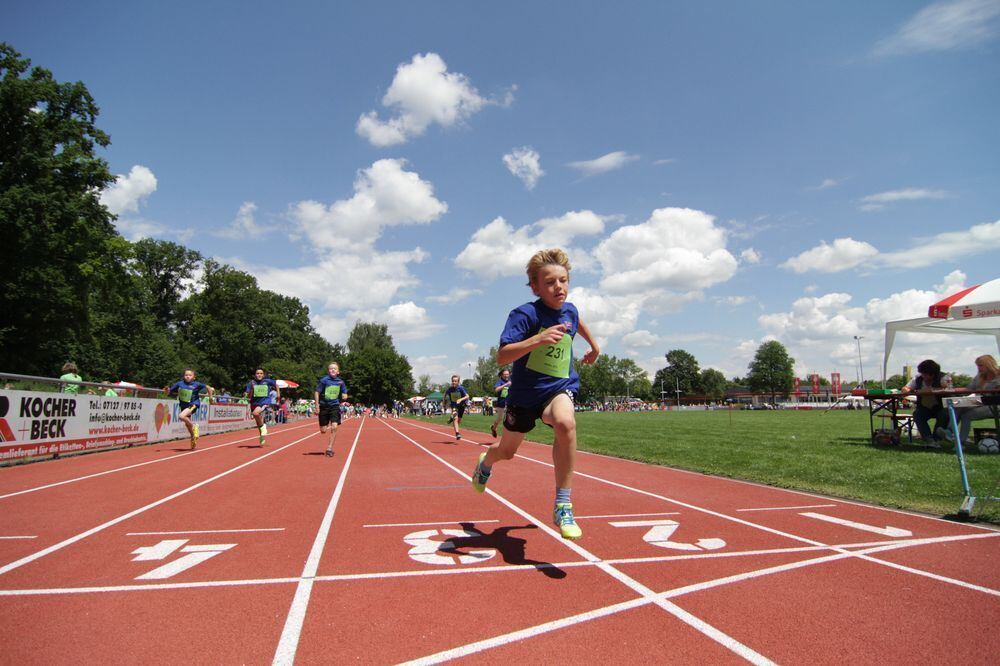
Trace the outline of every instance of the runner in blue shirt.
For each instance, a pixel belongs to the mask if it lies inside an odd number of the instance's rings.
[[[498,373],[498,380],[495,385],[494,390],[496,396],[494,402],[495,412],[495,418],[491,426],[491,433],[494,438],[498,437],[497,429],[503,419],[505,414],[508,394],[511,386],[511,371],[505,368]]]
[[[195,381],[195,372],[191,369],[186,369],[183,374],[183,379],[165,390],[169,395],[178,395],[179,409],[178,418],[184,423],[190,433],[191,449],[196,449],[199,434],[198,425],[192,422],[191,416],[200,408],[200,391],[206,391],[210,399],[214,393],[214,389],[201,382]]]
[[[455,437],[456,441],[461,440],[460,426],[461,420],[470,401],[470,397],[467,391],[460,383],[460,377],[454,374],[451,378],[451,386],[445,390],[445,398],[449,400],[452,410],[452,414],[447,422],[454,424]]]
[[[342,419],[340,407],[342,401],[347,400],[348,392],[346,384],[339,376],[340,369],[338,363],[333,362],[328,365],[327,374],[319,378],[315,391],[315,400],[318,406],[319,412],[318,416],[321,433],[325,434],[330,427],[331,433],[325,455],[331,458],[334,454],[334,445],[338,428]]]
[[[280,400],[280,390],[275,380],[265,377],[265,372],[263,368],[256,368],[254,378],[247,384],[246,394],[250,400],[250,409],[259,431],[259,440],[260,446],[264,446],[267,433],[267,429],[264,423],[264,409],[274,402],[270,392],[274,391],[276,399]]]
[[[555,470],[556,494],[553,519],[563,538],[574,539],[581,537],[583,532],[575,522],[571,494],[576,447],[576,430],[573,398],[579,387],[579,377],[572,365],[572,342],[578,331],[591,347],[581,360],[586,364],[592,364],[600,354],[599,347],[573,305],[567,302],[570,265],[567,255],[560,249],[538,251],[527,263],[528,284],[538,299],[512,310],[501,335],[497,359],[498,366],[513,363],[512,384],[508,392],[503,434],[500,440],[481,455],[472,476],[472,485],[476,491],[483,492],[496,461],[512,459],[528,431],[533,429],[538,418],[554,429],[553,460]]]

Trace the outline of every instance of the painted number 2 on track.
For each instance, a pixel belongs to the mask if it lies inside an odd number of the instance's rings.
[[[726,543],[722,538],[705,538],[699,539],[694,543],[688,543],[670,540],[674,533],[681,525],[675,520],[640,520],[638,521],[622,521],[609,523],[615,527],[651,527],[644,535],[643,540],[654,546],[675,550],[688,551],[717,550],[725,547]]]

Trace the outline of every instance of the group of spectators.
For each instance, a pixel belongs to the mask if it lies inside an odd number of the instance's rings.
[[[990,392],[1000,390],[1000,372],[995,358],[990,355],[981,355],[974,360],[977,372],[967,387],[954,387],[951,376],[942,372],[940,365],[932,359],[923,360],[917,367],[918,375],[903,388],[903,393],[913,393],[918,399],[914,409],[913,418],[921,440],[929,446],[940,447],[943,443],[954,444],[954,434],[950,427],[950,417],[941,395],[945,391],[968,393],[982,392],[971,404],[954,408],[959,425],[959,438],[963,445],[969,445],[969,435],[973,421],[996,418],[1000,402],[1000,394]],[[931,429],[929,422],[935,420],[935,429]]]

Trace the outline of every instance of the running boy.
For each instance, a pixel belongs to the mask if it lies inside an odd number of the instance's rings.
[[[454,374],[451,378],[451,386],[445,391],[445,396],[450,402],[453,411],[448,423],[454,423],[455,437],[456,441],[461,440],[461,436],[459,427],[470,397],[467,391],[460,383],[460,377]]]
[[[250,399],[250,407],[251,413],[256,422],[259,432],[259,444],[264,447],[267,429],[264,423],[264,409],[271,404],[271,390],[280,400],[280,390],[275,380],[265,377],[265,372],[263,368],[256,368],[254,378],[247,384],[246,394]]]
[[[166,390],[169,395],[178,395],[179,409],[178,418],[184,423],[190,434],[191,450],[196,448],[199,435],[198,425],[192,422],[191,416],[200,408],[200,391],[207,391],[209,398],[214,394],[214,389],[201,382],[195,381],[195,372],[191,369],[186,369],[183,374],[183,379],[177,382]]]
[[[338,428],[342,420],[340,408],[341,401],[347,399],[348,393],[346,384],[339,376],[339,363],[332,362],[328,365],[327,374],[319,378],[315,391],[315,400],[319,408],[319,424],[321,433],[325,434],[329,428],[331,432],[325,456],[331,457],[335,454],[333,450]]]
[[[512,459],[526,434],[533,429],[537,419],[554,429],[553,460],[555,472],[556,493],[553,519],[563,538],[575,539],[583,535],[573,516],[571,493],[576,447],[576,429],[573,397],[581,383],[572,363],[572,341],[578,331],[591,347],[581,361],[591,365],[601,353],[588,328],[580,319],[576,307],[567,301],[570,265],[567,255],[560,249],[538,251],[527,263],[528,284],[538,299],[512,310],[501,335],[497,363],[502,366],[513,362],[512,384],[509,389],[502,438],[481,455],[472,476],[472,485],[477,492],[483,492],[496,462]]]
[[[510,370],[505,368],[498,375],[498,380],[495,385],[494,389],[496,396],[494,403],[495,411],[495,418],[491,426],[492,437],[497,438],[497,429],[504,417],[506,409],[507,399],[511,383],[510,377],[511,375]]]

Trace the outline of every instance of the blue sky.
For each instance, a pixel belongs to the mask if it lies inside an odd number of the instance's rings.
[[[840,372],[847,381],[858,375],[858,345],[866,377],[877,374],[885,321],[922,315],[940,297],[1000,275],[1000,0],[949,0],[942,2],[550,2],[193,3],[12,1],[0,8],[1,38],[63,81],[83,80],[101,107],[100,125],[113,139],[104,156],[120,179],[104,196],[124,236],[174,240],[255,274],[263,287],[298,297],[310,306],[315,327],[332,342],[343,342],[356,319],[385,322],[415,371],[441,382],[495,345],[509,309],[532,298],[522,271],[528,255],[544,246],[564,246],[574,262],[572,299],[607,353],[632,358],[652,374],[670,349],[686,349],[705,367],[742,376],[761,342],[778,338],[796,360],[796,374]],[[972,373],[975,355],[996,352],[991,339],[903,335],[894,349],[889,372],[931,356],[949,370]]]

